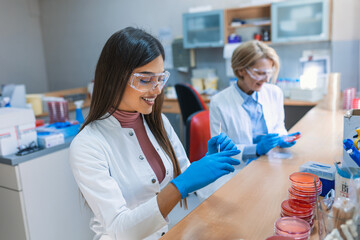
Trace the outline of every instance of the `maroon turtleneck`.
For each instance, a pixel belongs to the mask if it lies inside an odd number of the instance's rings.
[[[141,114],[138,112],[129,112],[117,110],[112,114],[120,123],[122,128],[130,128],[134,129],[137,138],[139,142],[141,148],[148,162],[157,176],[159,183],[161,183],[165,176],[165,168],[163,163],[158,153],[151,142],[146,132],[146,131]]]

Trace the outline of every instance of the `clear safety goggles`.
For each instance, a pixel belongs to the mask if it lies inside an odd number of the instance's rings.
[[[153,73],[149,74],[141,73],[132,73],[129,83],[130,86],[136,90],[142,92],[146,92],[151,91],[159,87],[161,91],[162,90],[169,78],[170,74],[168,71],[164,71],[166,72],[153,74]]]
[[[246,72],[250,75],[250,77],[257,81],[260,81],[267,80],[267,81],[271,79],[274,73],[274,69],[263,69],[249,68],[245,68]]]

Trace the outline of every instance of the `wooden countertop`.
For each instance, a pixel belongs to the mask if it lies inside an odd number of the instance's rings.
[[[163,236],[162,240],[175,239],[219,240],[235,239],[262,240],[273,235],[273,229],[274,223],[280,216],[281,202],[287,198],[288,190],[290,186],[289,175],[298,171],[300,166],[308,161],[313,161],[332,164],[334,160],[339,161],[342,155],[343,119],[344,111],[334,111],[324,110],[319,107],[311,109],[289,132],[301,131],[302,135],[295,146],[287,150],[293,155],[292,159],[276,159],[271,156],[264,156],[252,162],[221,188],[201,204]],[[311,239],[318,239],[315,227]],[[280,149],[275,149],[271,151],[280,151]]]

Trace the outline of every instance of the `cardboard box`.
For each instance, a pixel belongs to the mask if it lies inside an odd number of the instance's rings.
[[[355,140],[359,137],[356,137],[357,133],[355,130],[360,128],[360,109],[354,109],[347,111],[345,115],[344,116],[344,132],[343,139],[348,139]],[[343,157],[342,166],[346,168],[346,167],[351,168],[349,167],[355,168],[359,168],[359,167],[351,158],[348,153],[344,150],[343,151]]]
[[[0,154],[2,156],[16,153],[19,149],[17,148],[21,145],[25,145],[27,146],[32,142],[37,142],[37,135],[35,129],[35,117],[32,109],[14,108],[0,108]]]

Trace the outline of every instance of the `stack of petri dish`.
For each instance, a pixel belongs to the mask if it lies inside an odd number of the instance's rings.
[[[274,225],[275,230],[274,228],[275,235],[293,238],[295,240],[308,240],[310,236],[311,227],[310,227],[309,223],[302,219],[295,217],[282,217],[277,220]]]
[[[344,100],[343,103],[344,103],[343,106],[344,109],[348,110],[352,108],[352,103],[354,98],[356,98],[356,88],[348,88],[344,90],[343,99]]]
[[[65,100],[61,101],[49,101],[48,103],[48,107],[49,113],[50,123],[60,122],[64,122],[69,121],[69,115],[68,106],[68,102]]]
[[[316,195],[320,196],[322,189],[322,184],[318,176],[315,175],[310,173],[300,172],[296,172],[292,174],[291,174],[289,178],[292,184],[288,191],[289,191],[289,199],[295,199],[304,201],[310,204],[314,207],[316,203],[317,196]],[[315,186],[314,182],[316,182],[316,186],[317,188],[315,190]]]
[[[307,202],[301,200],[295,199],[287,199],[289,200],[284,200],[281,205],[281,217],[296,217],[304,220],[309,223],[310,227],[312,228],[314,224],[314,213],[313,206]]]

